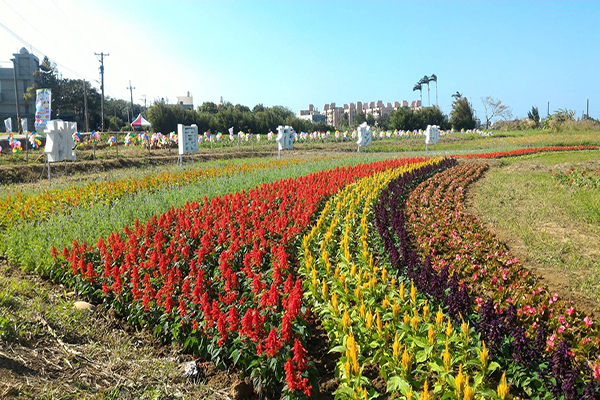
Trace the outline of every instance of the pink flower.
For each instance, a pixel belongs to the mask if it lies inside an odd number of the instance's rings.
[[[593,322],[587,315],[584,319],[584,322],[587,327],[591,327],[593,323]]]
[[[558,328],[557,332],[558,330],[558,333],[561,333],[565,331],[565,327],[566,326],[562,325]]]
[[[566,313],[568,316],[572,316],[572,315],[574,312],[574,307],[570,307],[566,312]]]
[[[598,365],[594,365],[593,368],[593,375],[595,379],[596,379],[600,378],[600,366]]]
[[[562,324],[564,325],[566,323],[565,318],[563,315],[561,315],[558,317],[558,321]]]

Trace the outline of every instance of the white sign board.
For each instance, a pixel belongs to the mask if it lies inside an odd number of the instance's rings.
[[[294,134],[293,130],[291,126],[281,126],[281,125],[276,128],[278,133],[276,139],[277,144],[278,142],[278,147],[279,151],[287,149],[293,149]]]
[[[434,144],[438,143],[440,134],[439,129],[439,127],[434,125],[428,125],[425,134],[426,140],[426,144]]]
[[[56,162],[64,160],[75,160],[76,156],[73,150],[73,134],[77,132],[77,123],[73,122],[68,122],[60,120],[52,120],[47,122],[45,129],[46,139],[45,152],[47,155],[49,162]]]
[[[181,155],[186,153],[197,152],[199,151],[198,135],[198,128],[196,125],[186,126],[178,123],[178,142],[179,154]]]
[[[370,129],[370,128],[366,122],[364,122],[358,126],[358,130],[357,133],[358,137],[357,144],[360,147],[365,147],[369,145],[370,145],[372,138],[372,133]]]

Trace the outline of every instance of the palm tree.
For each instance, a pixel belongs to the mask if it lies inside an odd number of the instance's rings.
[[[428,88],[428,106],[430,106],[429,86],[429,77],[425,75],[418,83],[422,84],[420,85],[427,84]]]
[[[422,85],[419,80],[419,82],[413,87],[413,91],[420,91],[420,96],[421,100],[420,100],[422,104]]]
[[[456,99],[458,99],[462,98],[462,94],[461,93],[457,91],[456,93],[451,96],[452,97]]]
[[[430,83],[432,81],[434,81],[436,84],[436,106],[439,107],[438,102],[438,91],[437,80],[437,76],[434,74],[432,74],[429,78]]]

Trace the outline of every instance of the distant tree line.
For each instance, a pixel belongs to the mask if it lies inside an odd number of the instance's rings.
[[[267,133],[271,131],[276,132],[277,125],[290,125],[298,132],[303,131],[307,132],[317,130],[322,131],[334,129],[323,123],[315,123],[297,118],[291,110],[282,106],[265,107],[261,104],[256,105],[253,109],[241,104],[226,103],[218,105],[212,102],[204,102],[197,110],[185,109],[178,105],[170,105],[163,101],[158,101],[148,109],[148,119],[151,123],[154,130],[164,133],[176,131],[178,123],[186,125],[196,124],[201,132],[210,131],[214,133],[219,132],[226,134],[229,128],[233,127],[236,134],[239,130],[248,133]]]

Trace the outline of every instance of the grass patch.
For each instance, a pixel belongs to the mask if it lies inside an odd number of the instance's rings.
[[[575,152],[571,153],[542,153],[516,159],[504,159],[472,188],[474,213],[498,232],[516,254],[529,260],[536,273],[547,280],[550,288],[562,294],[575,298],[583,296],[588,304],[600,302],[600,211],[600,191],[592,189],[569,187],[559,184],[549,168],[567,168],[571,165],[584,165],[598,161],[598,152]]]

